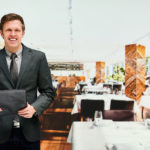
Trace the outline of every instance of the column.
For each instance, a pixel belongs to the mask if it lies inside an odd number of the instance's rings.
[[[104,83],[105,81],[105,62],[96,62],[96,83]]]
[[[146,71],[145,58],[145,47],[141,45],[132,44],[130,45],[126,45],[125,48],[125,92],[126,96],[127,96],[135,100],[139,100],[141,98],[142,94],[145,90],[145,75]]]

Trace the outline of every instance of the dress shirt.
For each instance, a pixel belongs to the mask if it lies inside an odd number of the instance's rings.
[[[22,57],[22,45],[21,48],[16,52],[17,58],[15,59],[18,69],[18,76],[19,74],[21,65]],[[7,53],[6,58],[6,59],[9,71],[10,71],[11,58],[10,57],[12,53],[11,54],[8,50],[4,49],[6,50],[6,55]]]

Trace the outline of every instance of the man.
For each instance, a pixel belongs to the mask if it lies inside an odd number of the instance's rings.
[[[23,19],[20,15],[12,13],[5,15],[1,18],[0,27],[0,33],[5,42],[5,46],[0,52],[0,90],[24,89],[26,91],[27,107],[18,111],[18,115],[14,116],[15,115],[0,115],[0,150],[40,150],[40,130],[39,117],[45,109],[49,107],[49,104],[53,101],[54,95],[50,74],[50,73],[46,59],[45,54],[42,52],[31,49],[27,47],[21,43],[23,37],[25,33],[25,27]],[[11,72],[12,61],[15,62],[15,67],[18,72],[17,80],[14,80],[13,75],[9,72]],[[40,94],[37,98],[37,91],[38,89]],[[0,108],[1,113],[4,111]],[[11,57],[15,55],[15,58]]]

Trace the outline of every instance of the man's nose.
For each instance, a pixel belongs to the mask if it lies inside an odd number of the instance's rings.
[[[16,34],[15,31],[11,31],[11,35],[14,36]]]

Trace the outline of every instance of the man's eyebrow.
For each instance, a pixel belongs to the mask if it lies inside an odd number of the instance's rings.
[[[6,31],[9,30],[13,30],[11,28],[7,28]]]

